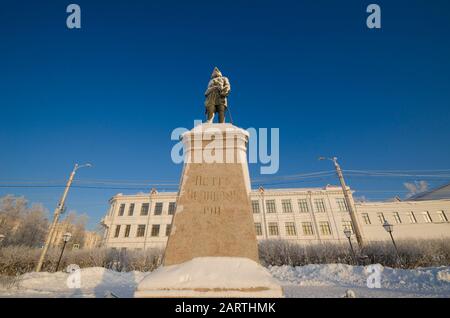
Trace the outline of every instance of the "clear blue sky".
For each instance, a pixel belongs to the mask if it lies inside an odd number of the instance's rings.
[[[230,80],[233,90],[229,100],[235,124],[244,127],[280,127],[280,176],[332,169],[331,163],[316,161],[318,155],[337,155],[344,169],[387,170],[413,170],[450,169],[450,153],[450,1],[297,1],[110,1],[76,0],[82,10],[82,30],[70,30],[65,27],[67,1],[5,1],[0,8],[0,182],[5,185],[55,181],[61,185],[76,162],[92,162],[96,167],[79,171],[78,180],[160,181],[177,182],[182,168],[172,163],[170,132],[176,127],[192,127],[194,119],[203,117],[203,94],[212,69],[216,64]],[[72,188],[67,204],[68,208],[90,215],[90,226],[94,227],[106,210],[109,198],[117,192],[134,193],[138,190]],[[348,184],[370,199],[381,199],[404,193],[403,183],[407,178],[365,178],[348,176]],[[61,188],[3,188],[0,194],[25,195],[31,202],[41,202],[52,211],[61,193]],[[368,30],[365,24],[367,4],[377,2],[382,8],[382,30]],[[278,186],[318,186],[336,182],[335,177]],[[258,178],[259,165],[251,165],[252,178]],[[429,184],[436,186],[449,180],[433,178]]]

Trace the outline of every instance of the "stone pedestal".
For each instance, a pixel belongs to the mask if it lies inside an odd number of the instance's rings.
[[[215,275],[217,270],[212,259],[216,258],[221,260],[228,259],[230,265],[238,259],[247,259],[252,265],[255,271],[266,271],[259,264],[257,242],[249,195],[251,190],[246,156],[248,132],[230,124],[201,124],[182,136],[185,153],[185,162],[175,214],[163,261],[163,268],[159,270],[158,280],[163,282],[164,269],[176,265],[183,266],[191,261],[198,262],[198,258],[211,260],[211,267],[205,266],[205,275]],[[281,288],[273,293],[273,281],[269,287],[267,281],[261,280],[261,286],[252,282],[243,282],[242,289],[234,285],[231,291],[218,280],[217,286],[202,286],[201,280],[197,277],[189,292],[182,294],[182,287],[168,286],[174,293],[166,291],[159,297],[170,296],[187,297],[196,295],[195,290],[222,291],[217,294],[202,294],[206,297],[225,296],[229,290],[230,297],[251,296],[253,292],[260,295],[281,295]],[[146,289],[156,287],[151,284],[152,274],[139,285],[136,297],[155,297],[163,289],[157,288],[151,292]],[[188,266],[183,274],[192,278],[192,266]],[[234,271],[227,274],[239,277],[239,266],[235,265]]]
[[[257,242],[249,198],[250,186],[248,168],[246,157],[247,132],[230,124],[202,124],[182,136],[186,158],[176,210],[164,258],[164,265],[172,265],[191,260],[195,257],[216,256],[246,257],[258,262]]]

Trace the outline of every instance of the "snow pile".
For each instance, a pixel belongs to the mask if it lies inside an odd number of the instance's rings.
[[[70,274],[62,272],[53,273],[43,272],[38,273],[34,272],[22,275],[18,281],[18,286],[10,289],[0,289],[0,296],[9,296],[18,295],[22,297],[98,297],[103,298],[108,292],[116,294],[121,297],[132,297],[137,284],[145,275],[145,273],[133,272],[121,273],[99,267],[81,269],[80,276],[80,288],[70,288],[67,282]]]
[[[366,272],[365,267],[340,264],[335,264],[319,265],[314,264],[310,265],[294,267],[288,266],[274,266],[269,268],[269,270],[275,278],[279,279],[284,285],[311,286],[367,287],[367,279],[370,274]],[[420,268],[412,270],[396,269],[385,267],[381,273],[381,287],[385,289],[413,290],[422,292],[429,291],[439,291],[448,292],[450,297],[450,270],[448,267],[426,268]]]
[[[161,290],[163,295],[167,295],[212,296],[240,296],[244,291],[245,297],[251,297],[255,295],[267,297],[280,297],[282,293],[280,286],[267,269],[252,260],[247,258],[231,257],[199,257],[178,265],[166,266],[161,267],[146,277],[138,286],[136,296],[141,297],[148,297],[157,295],[161,296]]]
[[[447,268],[447,269],[439,271],[437,274],[437,276],[438,280],[450,283],[450,269]]]
[[[260,266],[255,262],[246,258],[222,257],[200,257],[184,263],[183,264],[161,267],[154,272],[150,274],[149,279],[145,279],[139,284],[139,289],[184,288],[196,288],[200,287],[205,288],[251,288],[263,286],[272,287],[276,288],[278,285],[269,272],[264,267]]]

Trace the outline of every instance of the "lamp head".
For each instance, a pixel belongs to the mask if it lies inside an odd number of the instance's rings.
[[[68,232],[64,234],[63,237],[64,242],[66,242],[66,243],[71,239],[72,235],[72,234]]]
[[[93,165],[89,163],[85,163],[87,164],[81,164],[83,165],[76,164],[75,166],[75,170],[79,170],[77,169],[88,167],[86,168],[91,168]]]
[[[393,232],[393,225],[391,224],[386,220],[385,221],[383,224],[383,228],[387,231],[386,232],[390,233]]]
[[[349,239],[351,237],[352,233],[352,231],[350,230],[351,229],[345,228],[344,232],[345,236]]]

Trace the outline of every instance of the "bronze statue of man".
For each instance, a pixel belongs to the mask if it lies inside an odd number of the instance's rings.
[[[211,79],[208,84],[208,87],[205,93],[206,98],[205,103],[207,118],[208,123],[214,122],[213,121],[215,113],[219,113],[219,123],[225,123],[225,112],[227,109],[227,98],[229,94],[231,89],[229,81],[227,77],[222,76],[222,74],[217,67],[215,67],[211,76]]]

